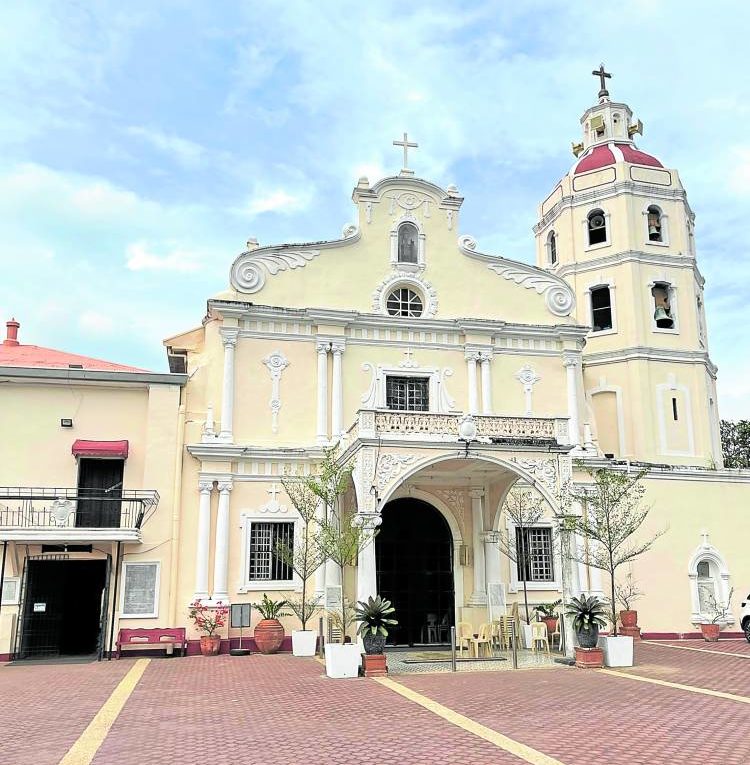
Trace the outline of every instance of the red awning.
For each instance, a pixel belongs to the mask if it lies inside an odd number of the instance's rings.
[[[72,454],[77,457],[119,458],[124,459],[128,458],[129,448],[129,443],[127,440],[109,441],[101,441],[85,440],[77,439],[72,446]]]

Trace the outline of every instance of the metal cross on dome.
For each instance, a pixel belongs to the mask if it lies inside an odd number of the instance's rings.
[[[404,132],[402,141],[393,140],[393,145],[403,147],[404,158],[402,172],[410,173],[412,172],[408,167],[408,148],[418,148],[418,144],[415,142],[408,142],[408,134]]]
[[[604,64],[601,62],[599,70],[593,70],[592,75],[600,77],[600,90],[598,94],[599,97],[608,96],[609,94],[605,84],[605,79],[608,79],[612,77],[612,74],[605,71]]]

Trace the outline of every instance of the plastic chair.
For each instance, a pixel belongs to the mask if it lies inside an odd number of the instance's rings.
[[[512,646],[512,629],[513,617],[509,615],[504,615],[499,617],[496,622],[497,628],[497,634],[498,640],[501,650],[510,650]]]
[[[491,644],[492,636],[492,626],[488,623],[484,623],[480,625],[479,632],[477,637],[472,636],[471,643],[472,652],[476,658],[480,658],[480,651],[483,645],[485,647],[485,651],[488,656],[492,656],[492,648]]]
[[[462,654],[464,647],[469,651],[471,648],[471,642],[473,639],[473,628],[471,624],[466,622],[459,622],[457,626],[456,633],[457,648],[458,648],[460,654]]]
[[[550,638],[551,646],[554,651],[555,644],[555,637],[558,641],[558,647],[560,650],[562,649],[561,640],[560,617],[558,617],[556,623],[555,630],[551,633]]]
[[[537,648],[537,643],[540,643],[545,646],[547,653],[550,653],[550,647],[548,638],[547,625],[543,622],[531,622],[531,645],[532,651],[536,652]]]
[[[438,634],[437,615],[433,613],[428,613],[426,618],[427,620],[426,624],[422,627],[422,642],[432,644],[438,642]],[[425,641],[425,633],[427,638]]]

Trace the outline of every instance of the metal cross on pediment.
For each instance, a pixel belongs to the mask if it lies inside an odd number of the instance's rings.
[[[592,75],[600,77],[600,90],[598,94],[599,97],[608,96],[609,94],[605,84],[605,79],[608,79],[612,77],[612,74],[605,71],[604,64],[601,62],[599,70],[592,70]]]
[[[408,142],[408,135],[405,131],[403,135],[403,141],[398,141],[394,140],[392,145],[403,147],[404,158],[402,171],[409,173],[411,172],[408,167],[408,148],[418,148],[418,144],[415,142]]]

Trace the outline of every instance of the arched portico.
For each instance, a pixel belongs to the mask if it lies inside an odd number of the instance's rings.
[[[370,491],[365,493],[362,483],[358,488],[358,497],[372,498],[362,520],[378,526],[381,512],[392,500],[409,496],[427,501],[440,512],[447,521],[454,539],[454,568],[455,622],[461,621],[463,616],[476,622],[486,619],[488,604],[488,583],[504,583],[506,591],[509,580],[507,561],[502,560],[498,544],[498,521],[496,510],[509,489],[519,480],[536,490],[550,508],[549,516],[553,518],[556,505],[555,498],[561,482],[570,476],[570,459],[564,454],[526,451],[510,452],[506,449],[476,448],[467,454],[465,450],[456,448],[430,449],[411,448],[405,450],[383,449],[371,456]],[[374,544],[359,556],[356,599],[360,600],[376,593],[378,585]],[[355,471],[355,482],[368,479],[367,471]],[[550,598],[558,588],[557,584],[551,589]],[[366,467],[367,459],[360,464]]]

